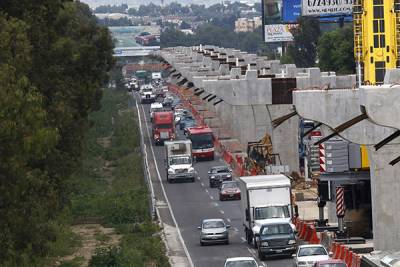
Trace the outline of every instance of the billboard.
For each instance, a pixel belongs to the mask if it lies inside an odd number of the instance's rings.
[[[282,5],[282,0],[262,0],[262,4],[263,22],[264,25],[274,24],[278,24],[281,23],[281,17],[282,9],[281,11]]]
[[[301,16],[301,10],[302,0],[283,0],[282,5],[282,21],[285,23],[296,23],[297,19]]]
[[[353,0],[302,0],[302,4],[301,8],[302,12],[302,16],[331,16],[343,14],[351,14],[352,10]]]
[[[292,33],[290,32],[290,28],[294,26],[293,25],[281,24],[269,24],[271,25],[266,25],[264,26],[264,30],[265,42],[289,42],[294,40],[293,37]]]

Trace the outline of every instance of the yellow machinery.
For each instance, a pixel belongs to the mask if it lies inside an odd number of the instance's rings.
[[[386,70],[399,67],[400,51],[400,0],[354,0],[353,5],[354,52],[354,54],[357,65],[357,70],[359,78],[359,85],[364,84],[370,84],[374,85],[383,83]]]
[[[400,0],[353,0],[353,19],[354,41],[354,54],[357,65],[357,72],[359,79],[359,85],[378,85],[383,83],[386,69],[392,69],[400,66]],[[369,168],[369,163],[367,150],[365,146],[361,147],[362,168],[365,169]]]
[[[265,166],[270,165],[281,165],[281,161],[279,155],[280,154],[273,153],[272,141],[270,136],[267,132],[264,137],[260,141],[256,142],[248,142],[247,152],[248,156],[246,160],[246,169],[250,171],[255,170],[255,174],[260,175],[265,174]]]

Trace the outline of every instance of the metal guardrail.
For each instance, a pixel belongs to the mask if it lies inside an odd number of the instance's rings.
[[[141,136],[140,141],[140,146],[142,155],[144,155],[142,158],[142,165],[145,182],[150,193],[149,196],[149,209],[150,215],[153,220],[157,218],[157,212],[156,207],[154,190],[152,185],[150,171],[147,154],[146,146],[143,135],[139,135]],[[133,95],[129,98],[128,105],[131,107],[135,106],[137,111],[137,117],[139,125],[140,130],[142,133],[142,125],[140,113],[137,103]]]

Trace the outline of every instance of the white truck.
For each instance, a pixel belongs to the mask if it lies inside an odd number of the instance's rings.
[[[152,76],[152,80],[161,80],[162,79],[162,75],[161,72],[154,72],[150,75]]]
[[[194,182],[197,174],[193,166],[192,155],[192,144],[190,140],[178,140],[176,141],[165,141],[164,143],[166,150],[166,163],[167,181],[171,183],[176,180],[185,180],[189,179],[190,181]]]
[[[156,95],[155,95],[153,86],[150,84],[146,84],[141,86],[140,91],[141,103],[154,103],[156,99]]]
[[[276,175],[264,175],[240,177],[239,180],[239,185],[241,192],[241,204],[244,229],[247,242],[256,246],[260,229],[263,224],[269,223],[288,222],[290,223],[293,215],[291,192],[291,179],[283,174],[278,174]]]
[[[157,112],[163,111],[163,107],[162,103],[157,102],[150,104],[150,121],[152,122],[154,117],[154,113]]]

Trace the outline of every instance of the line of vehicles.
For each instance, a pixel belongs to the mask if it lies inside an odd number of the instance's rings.
[[[208,172],[209,188],[219,188],[219,201],[240,200],[242,217],[242,222],[247,243],[256,249],[259,259],[264,261],[267,257],[276,256],[283,256],[294,257],[293,265],[300,267],[313,266],[328,267],[346,267],[345,263],[330,259],[330,255],[322,245],[314,245],[300,244],[295,227],[291,222],[294,216],[294,209],[292,201],[291,178],[283,174],[269,175],[247,176],[235,179],[229,166],[214,166]],[[158,95],[155,91],[155,80],[158,80],[157,87],[164,86],[162,79],[154,76],[151,84],[143,84],[139,90],[142,104],[150,103],[150,119],[152,123],[152,138],[155,145],[164,145],[166,157],[164,161],[168,182],[188,181],[195,182],[198,175],[193,163],[201,159],[214,160],[215,155],[213,133],[209,127],[197,124],[192,114],[181,105],[179,98],[167,92]],[[229,225],[221,218],[206,218],[198,226],[201,246],[217,243],[229,244]],[[251,257],[236,257],[225,260],[225,267],[238,267],[243,266],[258,267],[257,261]],[[185,137],[179,140],[179,131],[183,131]]]

